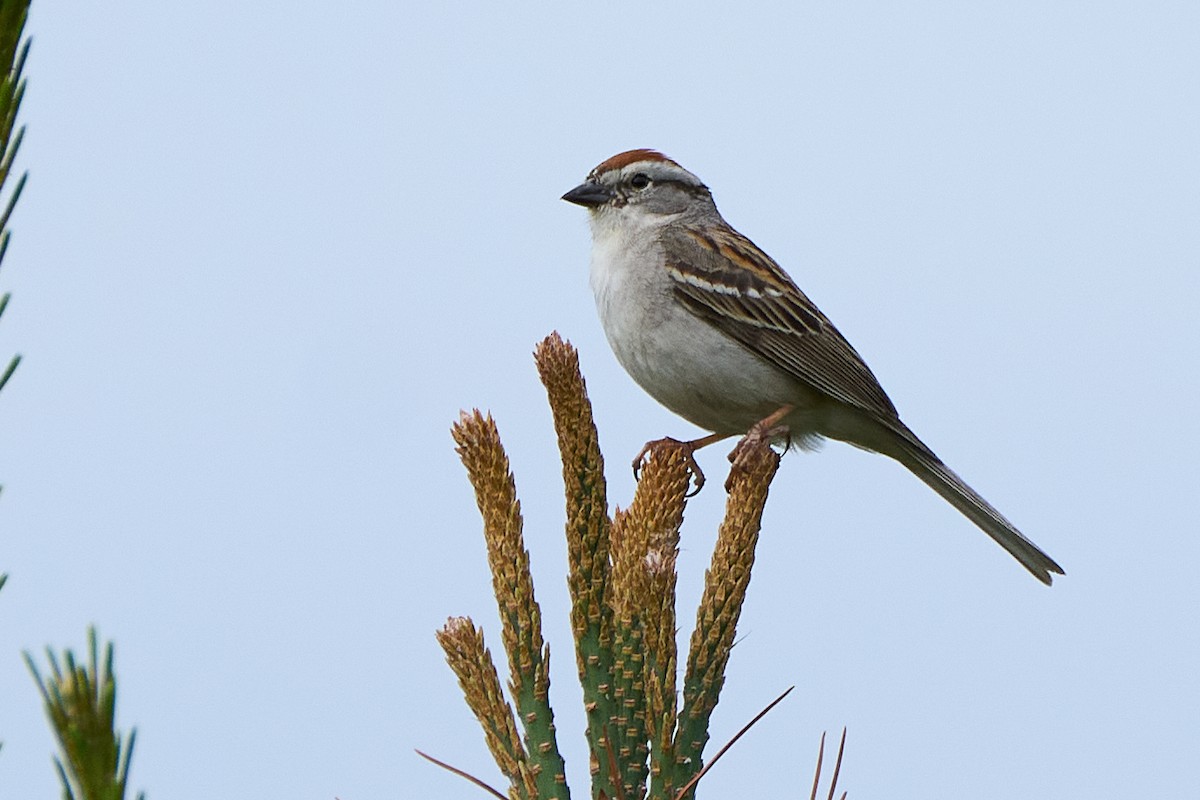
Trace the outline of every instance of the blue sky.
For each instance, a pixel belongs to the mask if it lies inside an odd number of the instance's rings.
[[[52,743],[20,650],[83,645],[88,623],[117,642],[120,723],[140,730],[132,782],[153,797],[480,797],[478,790],[416,758],[415,746],[497,783],[501,782],[432,635],[449,615],[470,614],[500,645],[476,509],[447,431],[461,407],[493,411],[514,465],[552,658],[552,697],[576,795],[585,797],[583,723],[567,627],[559,470],[550,420],[530,352],[554,328],[579,347],[596,410],[614,504],[632,497],[628,461],[646,439],[697,432],[643,395],[609,354],[587,285],[587,215],[557,199],[601,160],[628,147],[658,147],[706,180],[726,218],[774,256],[861,351],[912,428],[1068,571],[1048,590],[897,464],[838,444],[785,457],[765,516],[760,555],[712,737],[719,744],[787,686],[798,688],[710,774],[700,796],[804,796],[821,731],[850,727],[841,784],[854,797],[1184,796],[1195,789],[1200,727],[1196,493],[1197,299],[1200,294],[1200,8],[1191,3],[893,3],[436,6],[365,3],[58,4],[34,1],[22,166],[31,172],[0,281],[14,298],[0,326],[0,351],[26,357],[0,399],[0,568],[12,575],[0,598],[0,784],[10,796],[53,796]],[[680,639],[686,641],[724,497],[716,480],[688,506],[680,565]],[[701,455],[710,476],[724,469],[723,448]]]

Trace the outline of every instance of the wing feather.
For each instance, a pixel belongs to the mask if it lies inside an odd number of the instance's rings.
[[[837,400],[862,409],[887,420],[898,420],[897,412],[870,369],[844,337],[774,261],[743,236],[726,225],[715,230],[686,227],[664,233],[664,250],[670,254],[666,267],[675,282],[675,293],[684,306],[774,365]]]

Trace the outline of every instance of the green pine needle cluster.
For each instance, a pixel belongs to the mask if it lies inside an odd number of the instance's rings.
[[[123,800],[135,737],[133,731],[124,740],[115,727],[116,681],[113,669],[113,647],[108,643],[101,662],[95,629],[89,629],[88,662],[80,664],[69,649],[59,658],[48,648],[49,672],[44,678],[28,652],[24,658],[41,692],[50,722],[62,752],[55,760],[66,800]],[[24,69],[31,41],[23,36],[31,0],[0,0],[0,199],[6,189],[26,130],[16,124],[26,85]],[[29,174],[23,171],[5,201],[0,200],[0,263],[7,252],[11,237],[8,225]],[[4,388],[20,361],[20,355],[14,355],[0,371],[0,388]],[[0,316],[6,310],[11,294],[0,294]],[[0,588],[8,578],[0,573]]]
[[[16,121],[25,90],[24,65],[29,51],[30,41],[22,38],[31,0],[0,0],[0,65],[4,65],[3,77],[0,81],[0,198],[5,189],[24,136],[24,126],[16,128]],[[21,174],[0,212],[0,263],[2,263],[10,241],[9,220],[25,185],[28,172]],[[0,373],[0,389],[6,384],[20,361],[20,355],[14,355]],[[0,317],[7,306],[10,296],[7,292],[0,295]]]
[[[112,643],[107,644],[101,662],[95,629],[88,628],[88,663],[79,663],[71,650],[65,650],[61,660],[47,648],[49,674],[44,677],[29,654],[25,653],[25,660],[41,691],[47,713],[61,750],[61,756],[54,758],[67,800],[120,800],[124,798],[135,739],[134,730],[124,739],[115,726],[116,682],[113,666],[114,653]]]

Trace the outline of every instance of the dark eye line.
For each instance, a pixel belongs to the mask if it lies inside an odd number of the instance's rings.
[[[696,185],[681,179],[663,177],[651,179],[643,173],[639,173],[630,178],[630,184],[637,188],[643,188],[651,183],[663,186],[668,185],[677,187],[689,193],[703,192],[706,187]],[[646,177],[647,183],[640,187],[633,183],[634,179],[640,177]]]

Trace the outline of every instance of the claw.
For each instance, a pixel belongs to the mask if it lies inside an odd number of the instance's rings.
[[[677,448],[683,453],[688,471],[691,475],[695,487],[684,495],[689,498],[699,493],[705,483],[705,477],[694,457],[695,450],[707,443],[704,439],[685,442],[669,437],[647,442],[634,459],[632,464],[635,480],[640,479],[640,471],[647,456],[657,449],[672,448]]]
[[[725,482],[725,488],[727,493],[731,491],[734,477],[737,472],[743,469],[742,459],[744,455],[751,447],[759,445],[764,441],[770,442],[783,437],[790,448],[791,441],[791,432],[788,426],[777,423],[777,419],[769,417],[752,426],[745,436],[738,443],[730,453],[728,459],[732,465],[730,473]]]

